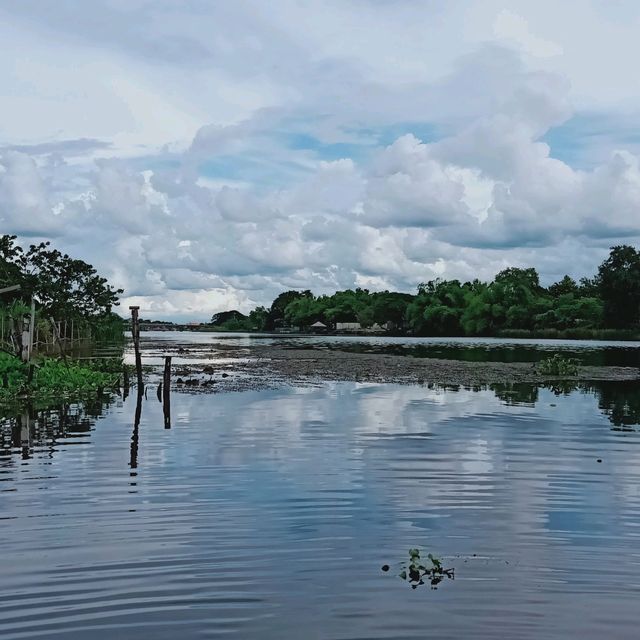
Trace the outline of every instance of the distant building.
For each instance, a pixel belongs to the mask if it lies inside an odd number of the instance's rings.
[[[336,332],[343,333],[382,333],[393,328],[392,323],[389,322],[382,325],[376,323],[369,327],[363,328],[359,322],[336,322]]]
[[[311,332],[316,333],[325,333],[327,330],[327,325],[319,321],[318,321],[313,324],[312,324],[310,328]]]
[[[358,332],[362,331],[361,323],[356,322],[336,322],[336,331],[341,332],[349,333],[350,332]]]

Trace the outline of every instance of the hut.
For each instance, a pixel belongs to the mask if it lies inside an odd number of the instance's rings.
[[[310,326],[310,331],[313,333],[326,333],[327,329],[327,326],[323,323],[321,321],[317,321]]]

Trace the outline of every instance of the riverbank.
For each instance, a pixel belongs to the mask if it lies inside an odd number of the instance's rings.
[[[356,353],[337,350],[292,348],[279,344],[227,344],[223,341],[212,344],[149,340],[143,342],[143,353],[152,358],[164,355],[174,355],[173,383],[176,390],[215,392],[251,390],[284,386],[301,386],[316,385],[329,381],[345,381],[424,385],[429,384],[473,387],[509,383],[528,383],[541,384],[566,380],[575,382],[628,381],[640,380],[640,370],[634,367],[618,366],[579,366],[576,376],[553,376],[540,374],[535,365],[529,362],[473,362],[435,358],[418,358],[382,353]]]

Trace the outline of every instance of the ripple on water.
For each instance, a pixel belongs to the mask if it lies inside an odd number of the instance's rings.
[[[613,394],[620,407],[609,404],[609,395],[595,388],[557,396],[542,388],[521,403],[496,391],[459,391],[403,386],[342,383],[313,388],[214,395],[173,395],[173,429],[164,429],[161,407],[155,398],[145,401],[136,440],[132,439],[135,398],[105,406],[102,419],[85,415],[80,405],[33,417],[27,433],[14,419],[6,421],[0,433],[0,525],[3,541],[3,563],[0,575],[0,629],[2,638],[189,638],[232,634],[249,638],[395,638],[411,636],[497,638],[635,637],[640,579],[640,493],[639,438],[627,409],[638,402],[622,394]],[[455,580],[414,590],[397,577],[398,565],[413,546],[438,555],[455,570]],[[618,430],[623,407],[625,431]]]

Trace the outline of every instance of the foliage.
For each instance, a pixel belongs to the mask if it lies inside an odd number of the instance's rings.
[[[454,569],[447,569],[443,567],[442,561],[431,554],[427,554],[427,560],[421,560],[421,555],[420,550],[416,548],[409,549],[409,561],[400,563],[400,571],[398,575],[401,579],[408,581],[413,589],[425,584],[425,579],[428,581],[432,589],[436,589],[439,583],[445,578],[454,579],[455,575]],[[382,568],[385,572],[389,570],[389,566],[385,564]]]
[[[66,364],[60,360],[54,359],[45,359],[36,369],[33,384],[34,388],[41,391],[45,390],[53,394],[66,394],[81,391],[91,391],[115,387],[119,378],[119,374],[103,372],[74,362]]]
[[[120,316],[112,312],[100,316],[96,318],[89,324],[93,332],[93,336],[96,342],[104,343],[105,342],[111,343],[124,342],[124,332],[125,322]]]
[[[578,364],[577,360],[570,358],[566,358],[557,353],[550,358],[543,360],[537,364],[536,369],[538,373],[543,375],[566,376],[574,376],[578,374]]]
[[[0,353],[0,404],[10,403],[19,397],[27,397],[39,399],[69,397],[111,389],[117,385],[123,368],[122,358],[113,358],[90,361],[83,364],[79,362],[66,362],[52,358],[46,358],[36,362],[31,379],[29,377],[29,367],[17,358],[5,353]]]
[[[215,313],[212,317],[210,323],[214,326],[221,326],[230,321],[243,321],[248,317],[237,310],[231,310]]]
[[[15,387],[20,386],[27,376],[27,366],[19,359],[12,355],[0,351],[0,384],[4,385],[5,380],[8,387]]]
[[[309,290],[284,292],[275,299],[269,310],[259,307],[249,314],[250,321],[227,327],[248,330],[270,330],[283,326],[307,328],[319,320],[331,328],[340,322],[359,323],[364,329],[373,325],[390,326],[391,330],[419,335],[448,336],[466,335],[528,337],[533,335],[547,337],[590,338],[605,337],[607,331],[629,331],[624,337],[633,337],[640,327],[640,252],[628,245],[611,248],[610,256],[601,264],[596,278],[582,278],[579,283],[567,275],[547,288],[542,286],[536,269],[511,267],[499,272],[492,282],[448,280],[438,279],[419,284],[417,295],[397,292],[372,292],[360,288],[338,291],[331,295],[316,296]]]
[[[265,329],[272,330],[280,326],[284,323],[286,309],[289,304],[298,299],[308,297],[313,297],[311,291],[307,290],[301,292],[292,290],[281,293],[277,296],[273,302],[268,312],[265,324]]]
[[[608,258],[600,265],[596,280],[601,298],[604,306],[604,318],[606,326],[614,328],[625,328],[637,326],[640,319],[640,252],[631,246],[622,245],[613,247]]]
[[[123,290],[117,290],[110,286],[105,278],[101,277],[91,265],[81,260],[74,259],[56,249],[51,249],[49,241],[31,245],[25,250],[15,243],[16,236],[2,235],[0,239],[0,286],[19,284],[21,288],[17,295],[27,301],[33,296],[46,313],[58,317],[64,315],[75,315],[87,317],[110,313],[113,306],[118,305],[118,296]]]

